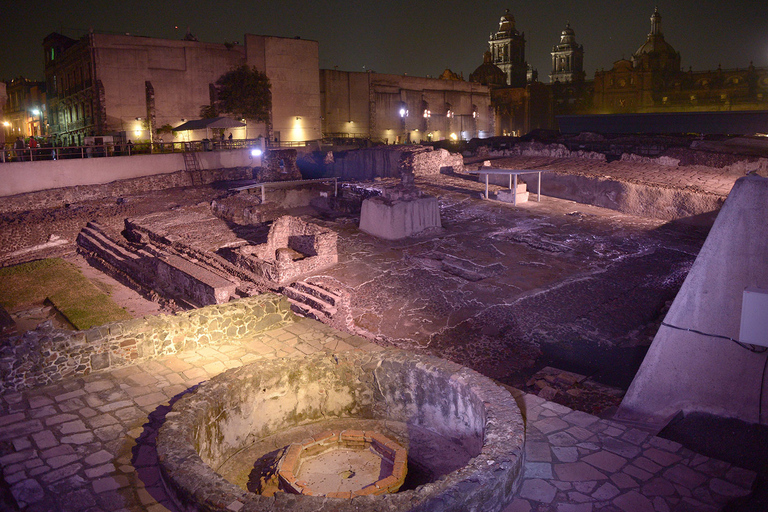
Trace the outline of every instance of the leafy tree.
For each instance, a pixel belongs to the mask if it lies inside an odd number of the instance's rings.
[[[213,105],[202,105],[200,111],[199,116],[203,119],[208,119],[217,117],[218,113]]]
[[[243,65],[223,74],[216,82],[217,100],[209,107],[215,112],[228,113],[240,118],[244,118],[260,122],[269,123],[271,110],[271,85],[268,76],[254,67]]]

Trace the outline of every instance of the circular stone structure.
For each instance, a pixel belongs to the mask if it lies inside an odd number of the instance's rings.
[[[284,490],[298,494],[341,498],[397,492],[404,482],[407,472],[407,454],[405,449],[396,442],[374,431],[345,430],[340,432],[329,431],[321,433],[301,443],[292,443],[279,461],[277,474]]]
[[[394,350],[372,352],[358,351],[266,360],[222,373],[175,402],[158,434],[157,447],[163,481],[173,491],[180,509],[229,512],[276,511],[421,511],[425,512],[472,511],[499,512],[513,499],[522,477],[524,425],[519,408],[508,391],[474,371],[442,359]],[[456,463],[442,466],[445,470],[427,472],[430,478],[404,484],[396,494],[358,495],[348,498],[276,492],[273,496],[255,494],[225,478],[218,472],[231,461],[269,438],[273,444],[260,455],[297,443],[312,442],[330,429],[341,433],[349,427],[368,433],[370,423],[407,451],[408,478],[442,452],[459,452],[467,454]],[[298,440],[289,438],[298,430],[304,436]],[[249,467],[258,458],[249,456]]]

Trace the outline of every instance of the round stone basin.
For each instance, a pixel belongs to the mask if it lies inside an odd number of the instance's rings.
[[[292,443],[280,460],[278,467],[278,474],[281,484],[287,491],[299,494],[349,499],[355,496],[374,495],[397,492],[404,482],[407,472],[407,457],[406,450],[396,442],[376,432],[353,430],[346,430],[340,432],[326,431],[302,443]]]
[[[156,443],[162,478],[180,510],[204,510],[208,512],[284,512],[301,510],[346,512],[385,511],[443,512],[463,510],[501,511],[513,500],[521,481],[525,430],[521,412],[510,393],[485,377],[465,367],[440,359],[391,349],[374,352],[358,351],[264,360],[224,372],[176,401],[159,431]],[[372,482],[356,481],[357,489],[322,485],[323,471],[337,464],[329,473],[338,481],[358,474],[357,469],[344,466],[353,458],[331,460],[350,448],[353,443],[385,455],[368,477]],[[254,474],[278,480],[277,492],[247,485]],[[320,466],[319,480],[310,482],[302,472],[301,455]],[[292,451],[297,455],[293,462],[279,457]],[[400,473],[397,468],[404,457],[408,464]],[[323,452],[330,458],[316,458]]]

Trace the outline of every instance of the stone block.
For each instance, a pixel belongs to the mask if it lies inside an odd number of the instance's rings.
[[[389,240],[396,240],[417,234],[429,228],[441,227],[439,207],[436,197],[426,197],[396,201],[389,201],[382,197],[374,197],[363,201],[360,220],[360,230],[377,237]]]

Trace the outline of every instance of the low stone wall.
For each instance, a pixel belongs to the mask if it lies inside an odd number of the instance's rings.
[[[275,283],[284,283],[306,274],[330,267],[338,262],[337,241],[338,236],[336,232],[291,216],[283,216],[276,220],[271,226],[266,243],[239,247],[223,253],[232,263],[246,268],[258,276]]]
[[[104,184],[82,185],[54,188],[4,197],[0,204],[0,212],[16,212],[49,208],[56,208],[82,201],[110,198],[116,198],[177,187],[197,185],[204,185],[219,181],[243,180],[252,178],[253,173],[250,167],[227,168],[195,171],[196,172],[180,171],[164,174],[159,174],[115,181]]]
[[[719,210],[725,199],[723,195],[635,183],[607,178],[601,178],[548,172],[541,175],[542,194],[611,209],[636,216],[668,220],[674,220],[692,217]],[[537,174],[520,175],[531,193],[536,193],[538,189]]]
[[[175,492],[179,509],[222,512],[242,510],[365,512],[381,511],[440,512],[471,511],[497,512],[504,509],[517,492],[522,476],[525,430],[521,413],[510,393],[474,371],[442,359],[394,350],[371,352],[354,351],[261,361],[220,374],[176,402],[159,432],[156,444],[164,482]],[[349,499],[276,493],[274,497],[248,492],[223,478],[216,468],[259,440],[276,433],[284,441],[292,427],[307,426],[307,438],[321,437],[332,420],[377,420],[393,427],[388,435],[407,450],[410,467],[428,463],[420,457],[425,439],[416,434],[422,428],[438,436],[437,449],[428,451],[431,459],[466,454],[422,485],[393,494],[372,496],[357,492]]]
[[[264,294],[248,298],[171,315],[154,316],[109,324],[86,331],[68,331],[50,328],[41,328],[13,338],[0,349],[0,393],[11,390],[16,391],[26,388],[53,383],[65,378],[86,375],[92,372],[119,367],[158,357],[196,349],[202,347],[235,342],[293,322],[296,318],[284,296],[273,294]]]

